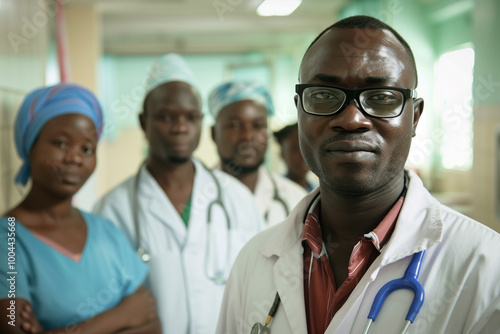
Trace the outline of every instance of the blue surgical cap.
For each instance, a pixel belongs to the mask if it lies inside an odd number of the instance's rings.
[[[85,88],[74,84],[66,83],[62,83],[53,86],[37,89],[28,94],[25,98],[18,112],[15,122],[15,142],[18,153],[23,161],[23,163],[15,179],[16,183],[25,186],[31,174],[31,169],[29,159],[29,154],[32,147],[41,130],[47,122],[56,117],[66,114],[71,114],[75,113],[84,115],[93,121],[99,138],[102,131],[103,121],[101,108],[97,99],[93,93]]]
[[[274,109],[272,99],[268,91],[263,84],[253,81],[232,81],[223,84],[215,88],[209,95],[208,102],[210,111],[216,120],[220,111],[225,107],[233,103],[244,100],[251,100],[263,105],[267,110],[269,116],[274,115]]]

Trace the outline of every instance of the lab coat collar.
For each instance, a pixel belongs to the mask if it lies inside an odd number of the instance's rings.
[[[154,217],[172,231],[179,245],[184,245],[189,232],[181,217],[175,209],[166,195],[144,164],[140,169],[139,173],[140,181],[138,189],[138,195],[142,203],[141,207],[147,208]],[[208,174],[198,160],[192,159],[195,169],[195,173],[191,197],[192,207],[191,206],[192,213],[188,224],[193,223],[193,220],[197,215],[195,204],[201,202],[195,197],[199,195],[198,189],[202,189],[200,183],[206,178]]]
[[[389,241],[382,250],[382,267],[424,249],[428,249],[442,240],[443,222],[441,216],[440,203],[430,195],[424,187],[420,178],[413,171],[406,171],[410,179],[406,196],[396,223],[395,229]],[[304,220],[308,210],[315,197],[319,194],[319,187],[304,197],[292,211],[284,222],[276,226],[273,236],[261,248],[262,254],[267,257],[279,256],[292,247],[300,252],[300,240],[302,233]]]
[[[346,304],[336,314],[326,332],[331,333],[344,333],[342,329],[349,328],[354,320],[355,315],[364,293],[369,283],[375,280],[381,268],[422,250],[430,248],[442,240],[443,230],[444,225],[441,216],[440,204],[428,192],[417,175],[411,171],[407,172],[410,179],[406,196],[396,223],[396,227],[388,243],[383,247],[380,255],[369,269],[355,288]],[[266,257],[278,256],[274,267],[275,283],[279,293],[288,319],[294,332],[303,333],[307,331],[305,312],[303,288],[303,264],[301,240],[305,216],[313,200],[319,193],[318,187],[301,200],[284,222],[273,227],[272,234],[266,243],[261,246],[260,251]]]
[[[304,220],[310,205],[319,193],[319,187],[318,187],[304,197],[291,212],[289,216],[285,220],[285,221],[279,224],[274,227],[274,232],[267,242],[263,244],[260,250],[263,255],[267,257],[275,256],[280,256],[291,249],[294,251],[301,252],[301,239],[304,226]]]
[[[425,188],[420,178],[413,171],[406,171],[410,179],[407,193],[396,224],[395,229],[390,239],[382,251],[381,267],[423,250],[429,249],[441,241],[443,236],[444,224],[441,215],[441,205]]]
[[[184,245],[186,239],[187,231],[186,227],[181,218],[166,195],[152,175],[147,169],[144,163],[139,172],[140,180],[138,190],[138,196],[141,203],[140,207],[148,211],[150,215],[154,217],[158,222],[162,224],[171,231],[176,240],[179,245]]]
[[[271,198],[274,193],[274,189],[272,179],[271,181],[269,172],[270,173],[265,166],[261,165],[258,170],[258,176],[256,185],[255,190],[255,194],[270,194],[266,196],[268,196]]]
[[[291,328],[293,334],[301,334],[307,332],[307,324],[303,288],[303,253],[300,240],[302,235],[304,215],[304,210],[301,208],[311,202],[313,197],[320,192],[316,189],[313,194],[307,195],[291,213],[286,221],[270,228],[274,230],[270,240],[262,246],[260,250],[263,255],[267,258],[277,254],[278,258],[273,268],[275,286],[281,299],[281,304]]]
[[[430,248],[442,241],[444,225],[441,215],[441,204],[428,193],[419,177],[411,171],[406,172],[410,178],[407,193],[392,235],[389,241],[382,249],[381,253],[367,271],[351,294],[346,303],[335,315],[325,333],[331,334],[346,333],[352,326],[364,294],[370,283],[374,281],[382,268],[399,260],[406,258],[422,250]]]
[[[269,222],[272,218],[268,216],[272,210],[274,199],[274,195],[277,190],[273,188],[276,182],[275,180],[271,180],[270,172],[263,165],[259,167],[257,181],[254,192],[254,196],[259,210],[263,216],[266,224],[269,226]]]

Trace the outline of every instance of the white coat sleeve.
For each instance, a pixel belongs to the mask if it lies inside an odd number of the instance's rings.
[[[122,185],[115,189],[96,202],[92,210],[93,213],[105,217],[123,231],[124,231],[131,245],[135,248],[134,231],[132,230],[133,224],[133,210],[130,198],[130,193],[125,185]]]

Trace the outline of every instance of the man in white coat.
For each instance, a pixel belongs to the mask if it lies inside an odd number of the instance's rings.
[[[302,200],[283,223],[266,230],[250,241],[241,252],[233,268],[226,290],[216,334],[250,333],[253,326],[266,323],[272,333],[325,333],[332,334],[363,333],[375,295],[389,281],[402,277],[406,270],[418,279],[425,292],[423,305],[406,333],[458,334],[483,334],[500,333],[500,234],[440,204],[427,191],[417,175],[404,169],[412,138],[423,110],[423,100],[416,97],[417,75],[415,63],[410,47],[397,32],[379,20],[364,16],[355,16],[340,21],[323,31],[305,53],[301,65],[295,100],[298,114],[300,148],[309,167],[319,178],[320,186]],[[369,328],[371,333],[402,333],[406,315],[414,297],[411,290],[396,290],[389,295]],[[416,255],[415,268],[408,267]]]
[[[147,93],[139,119],[149,145],[149,152],[146,160],[137,173],[104,196],[96,205],[95,212],[107,217],[125,231],[131,243],[149,265],[148,285],[156,298],[163,333],[212,334],[215,330],[225,282],[238,252],[248,240],[264,227],[251,193],[238,181],[231,176],[219,171],[210,171],[191,155],[199,143],[202,117],[200,95],[192,73],[180,56],[175,54],[168,54],[161,58],[153,67],[147,82]]]
[[[223,171],[234,176],[249,188],[254,195],[257,204],[267,226],[281,222],[287,217],[291,210],[307,193],[304,189],[292,181],[276,173],[270,171],[263,165],[268,144],[269,131],[268,126],[268,116],[273,116],[274,108],[270,94],[262,84],[252,81],[231,81],[218,86],[209,94],[209,108],[215,120],[215,124],[212,128],[212,138],[216,144],[218,153],[221,160],[220,167]]]

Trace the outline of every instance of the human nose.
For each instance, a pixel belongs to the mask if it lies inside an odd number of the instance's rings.
[[[365,131],[370,130],[373,126],[371,119],[364,113],[356,100],[353,99],[347,103],[344,109],[335,114],[331,116],[330,115],[331,119],[329,125],[332,129],[346,131]]]
[[[186,117],[182,116],[176,116],[178,117],[174,117],[172,124],[172,130],[177,133],[179,133],[186,132],[188,128],[188,122]]]
[[[257,133],[251,125],[246,125],[241,128],[240,135],[241,139],[245,141],[250,141],[255,139],[257,135]]]
[[[83,159],[82,155],[77,148],[70,148],[66,151],[65,158],[65,162],[68,164],[72,164],[77,165],[82,163]]]

